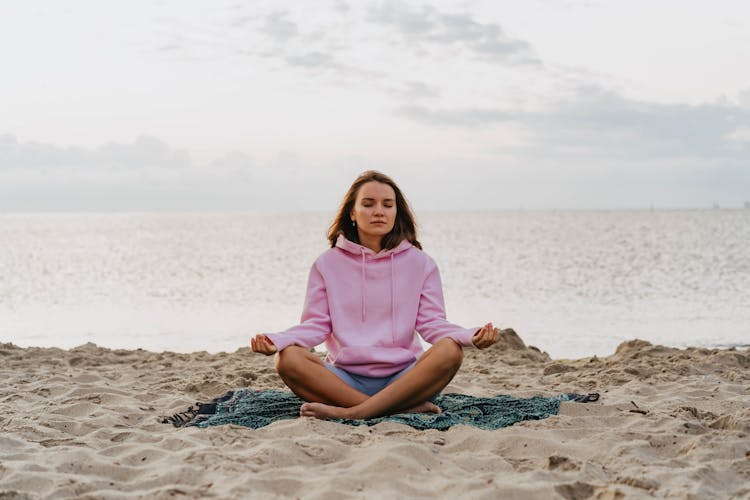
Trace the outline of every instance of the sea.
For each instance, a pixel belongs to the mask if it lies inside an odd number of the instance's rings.
[[[668,346],[743,347],[750,345],[750,210],[529,211],[418,213],[419,239],[425,251],[439,263],[449,321],[469,328],[491,321],[499,328],[513,328],[528,345],[533,345],[559,359],[611,355],[620,342],[637,338]],[[309,269],[315,258],[329,247],[325,234],[333,213],[45,213],[41,214],[0,214],[0,341],[19,345],[69,348],[89,342],[111,348],[221,352],[248,346],[251,335],[284,330],[299,321]]]

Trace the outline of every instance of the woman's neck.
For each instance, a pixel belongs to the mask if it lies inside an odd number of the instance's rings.
[[[382,237],[369,237],[360,233],[359,231],[358,235],[359,241],[361,245],[372,250],[376,253],[379,253],[382,249]]]

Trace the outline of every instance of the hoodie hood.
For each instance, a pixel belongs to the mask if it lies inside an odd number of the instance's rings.
[[[397,246],[392,249],[384,249],[377,253],[376,253],[371,249],[349,240],[342,234],[339,234],[335,246],[351,254],[358,255],[368,255],[375,259],[384,258],[393,254],[397,254],[406,250],[413,246],[408,240],[402,240]]]
[[[367,260],[377,260],[386,258],[390,258],[391,270],[391,310],[392,332],[393,341],[395,342],[396,332],[396,314],[395,309],[396,297],[395,286],[394,255],[405,251],[414,246],[407,240],[402,240],[395,248],[382,250],[376,253],[371,249],[350,241],[341,233],[336,240],[336,247],[348,253],[361,256],[361,316],[363,324],[366,319],[366,289],[367,285],[366,274],[366,264]]]

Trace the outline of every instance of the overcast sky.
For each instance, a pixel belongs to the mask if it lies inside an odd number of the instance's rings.
[[[400,183],[417,211],[535,208],[615,208],[740,206],[750,198],[750,7],[746,1],[614,0],[437,1],[211,1],[0,1],[0,211],[215,210],[333,210],[357,173],[370,168],[382,170]]]

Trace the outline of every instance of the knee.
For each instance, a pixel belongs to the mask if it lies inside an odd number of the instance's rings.
[[[299,369],[304,357],[305,350],[299,346],[291,345],[277,353],[275,361],[275,367],[277,372],[282,378],[293,377],[299,373]]]
[[[457,369],[461,366],[463,359],[463,347],[450,338],[444,338],[437,342],[434,346],[439,348],[446,367],[452,369]]]

